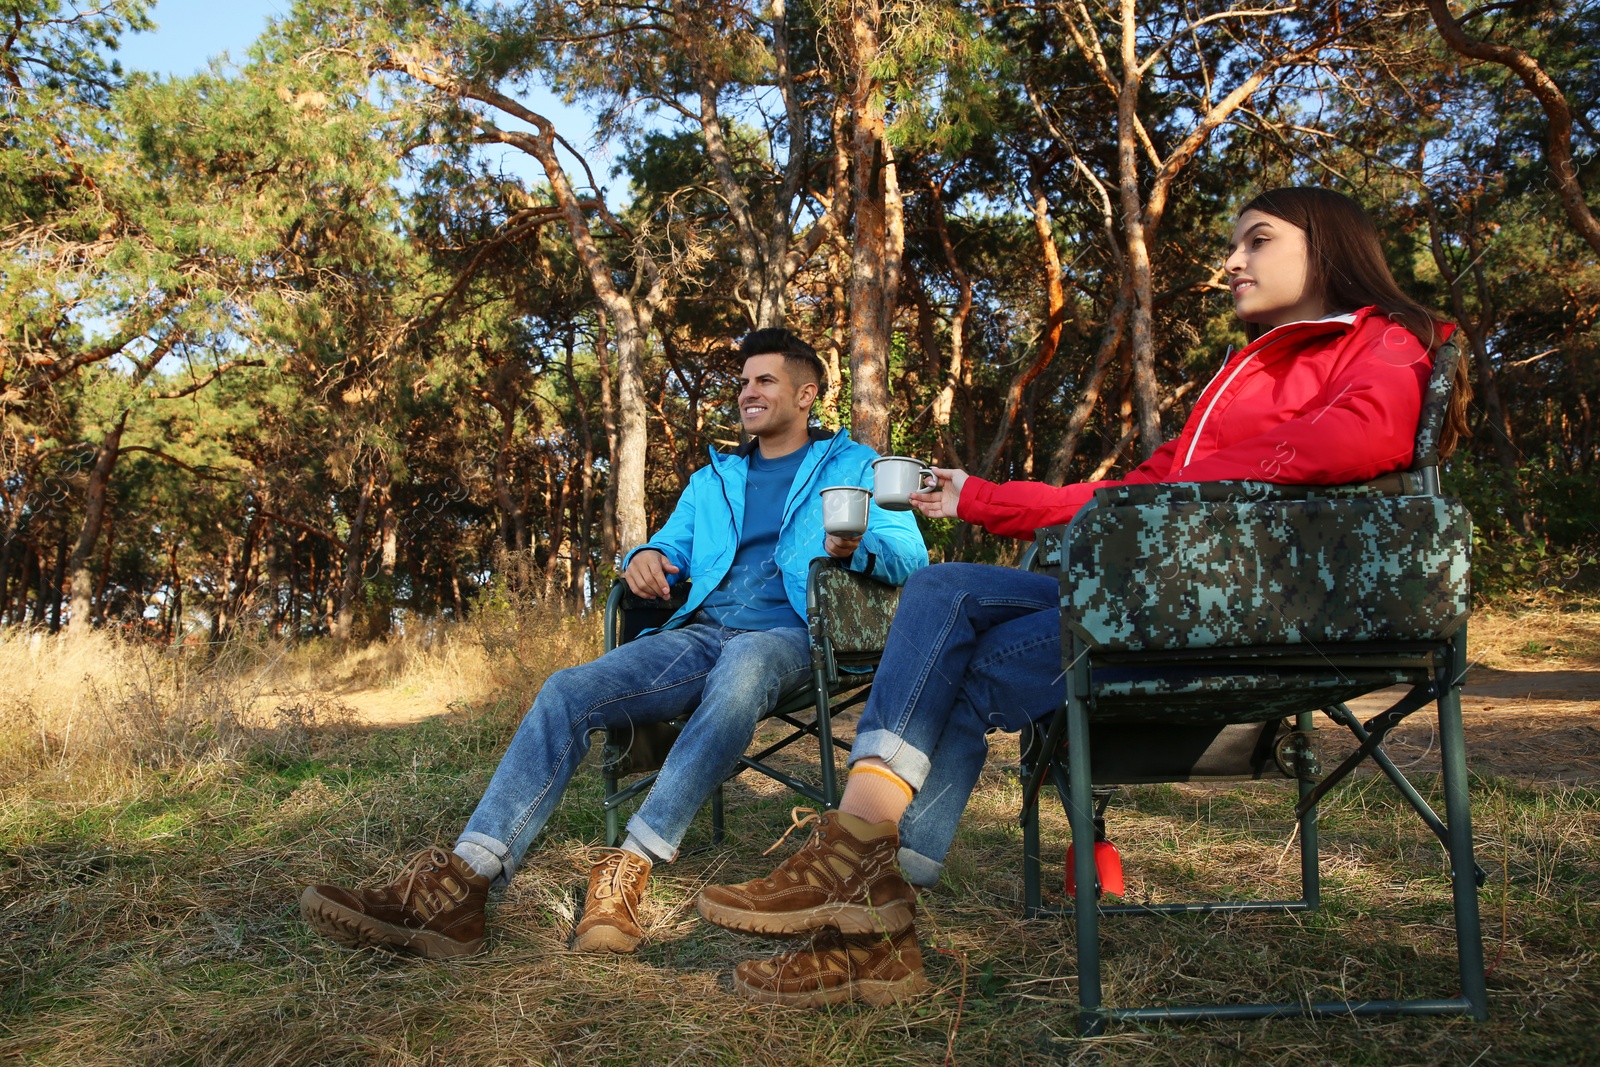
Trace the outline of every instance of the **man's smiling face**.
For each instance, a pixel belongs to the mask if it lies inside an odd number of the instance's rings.
[[[812,382],[797,383],[782,354],[752,355],[746,359],[740,377],[739,408],[742,424],[747,432],[757,438],[778,438],[794,431],[796,425],[804,427],[817,390]]]

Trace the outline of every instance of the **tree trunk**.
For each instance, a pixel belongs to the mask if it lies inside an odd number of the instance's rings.
[[[647,447],[647,418],[642,375],[646,335],[646,328],[630,316],[625,322],[612,315],[618,326],[617,342],[618,364],[618,451],[614,458],[614,474],[616,485],[616,536],[619,548],[624,553],[648,539],[645,492],[645,463]]]
[[[253,509],[242,536],[240,549],[232,567],[225,571],[225,585],[218,636],[224,638],[230,636],[238,619],[242,615],[245,602],[250,591],[250,578],[260,533],[264,525],[267,506],[261,489],[252,501]]]
[[[269,535],[265,544],[267,579],[272,601],[272,608],[269,620],[269,632],[275,637],[282,638],[285,634],[288,605],[292,603],[294,592],[292,573],[292,553],[290,557],[291,562],[286,566],[282,546],[278,538]],[[287,594],[283,593],[287,586]]]
[[[615,458],[618,448],[618,429],[608,351],[609,343],[606,317],[602,310],[597,317],[595,351],[599,373],[602,420],[607,442],[608,473],[601,512],[601,549],[604,567],[608,571],[620,562],[616,524],[617,481],[615,467]]]
[[[885,455],[892,449],[889,416],[889,354],[904,243],[903,208],[891,146],[887,142],[882,90],[872,70],[878,61],[881,8],[876,0],[861,0],[850,10],[847,84],[853,127],[851,142],[852,200],[855,221],[850,293],[851,350],[852,437]]]
[[[300,577],[302,572],[300,561],[302,544],[309,550],[310,546],[307,536],[301,533],[290,545],[289,565],[289,591],[288,612],[290,629],[293,639],[298,640],[302,635],[303,609]],[[305,567],[310,568],[309,558]]]
[[[72,634],[86,633],[92,626],[92,601],[93,579],[90,562],[103,522],[109,478],[120,453],[120,442],[129,413],[125,410],[105,436],[97,451],[96,462],[90,472],[85,507],[85,517],[70,562],[72,586],[69,624]]]
[[[576,499],[574,505],[575,541],[569,598],[575,607],[583,606],[591,556],[590,533],[594,511],[592,499],[592,475],[595,458],[594,440],[588,406],[576,377],[574,366],[575,332],[569,327],[565,341],[565,376],[578,413],[580,442],[582,447]]]
[[[64,530],[60,536],[57,547],[56,561],[50,583],[50,612],[49,627],[51,633],[58,633],[61,628],[61,618],[64,598],[68,556],[68,536]]]
[[[976,473],[987,479],[993,478],[1002,450],[1016,422],[1026,388],[1053,359],[1058,347],[1065,321],[1066,302],[1059,255],[1049,216],[1049,205],[1042,185],[1035,176],[1030,182],[1035,233],[1040,245],[1044,291],[1046,295],[1046,329],[1038,354],[1029,366],[1014,377],[1007,389],[1004,413],[991,444]]]
[[[957,387],[963,381],[965,352],[965,326],[973,304],[973,285],[970,275],[959,265],[946,223],[941,191],[937,183],[930,183],[932,202],[930,207],[935,229],[946,264],[957,284],[957,302],[950,319],[950,356],[941,387],[932,404],[933,422],[947,465],[962,466],[951,430],[951,423]],[[973,428],[969,426],[967,432],[972,433]]]
[[[0,542],[0,625],[4,625],[9,619],[9,612],[11,601],[11,566],[16,544],[12,529],[7,529],[4,538]]]
[[[1136,0],[1121,0],[1121,53],[1123,74],[1118,101],[1117,129],[1118,133],[1119,187],[1127,267],[1130,273],[1133,292],[1131,319],[1132,391],[1139,429],[1139,455],[1148,459],[1161,442],[1158,392],[1155,378],[1153,332],[1153,291],[1145,212],[1140,196],[1137,133],[1137,106],[1142,77],[1137,48]]]
[[[434,87],[458,100],[471,97],[527,124],[532,130],[510,130],[485,121],[477,127],[483,141],[507,144],[535,157],[543,170],[552,197],[572,241],[574,251],[604,312],[609,316],[617,336],[618,440],[612,459],[617,495],[617,536],[622,548],[631,548],[646,540],[645,484],[646,430],[642,375],[645,352],[656,309],[663,300],[664,282],[650,254],[636,241],[632,247],[637,285],[626,294],[616,285],[613,260],[600,248],[585,211],[595,209],[607,227],[617,235],[631,239],[631,232],[613,216],[603,202],[579,200],[556,153],[556,130],[548,118],[483,85],[467,86],[404,53],[393,54],[392,65],[418,81]]]
[[[378,475],[379,520],[377,527],[377,539],[379,546],[379,570],[372,607],[368,617],[368,636],[372,639],[386,638],[392,631],[394,608],[395,571],[398,557],[398,524],[394,505],[392,479],[387,464],[380,464]]]
[[[838,429],[842,424],[840,406],[843,389],[843,355],[849,344],[849,306],[847,290],[844,284],[845,269],[843,253],[837,247],[840,242],[832,241],[827,259],[828,264],[827,285],[830,300],[831,316],[824,357],[828,377],[827,392],[820,405],[820,418],[823,424]]]
[[[341,643],[350,637],[355,600],[359,592],[364,566],[363,546],[366,522],[373,490],[374,478],[370,472],[362,482],[356,510],[351,522],[349,537],[345,545],[344,575],[340,588],[337,608],[332,627],[332,636]]]
[[[772,33],[772,77],[784,105],[786,144],[779,180],[752,203],[747,185],[738,175],[724,133],[719,100],[722,86],[728,76],[723,42],[706,49],[700,42],[713,31],[696,5],[675,5],[678,52],[689,61],[699,99],[699,121],[705,150],[732,222],[738,263],[738,300],[755,329],[785,326],[787,289],[795,273],[813,256],[836,226],[845,201],[836,199],[804,235],[793,234],[795,203],[803,193],[810,165],[805,113],[790,66],[787,18],[785,0],[771,0],[769,25]],[[769,132],[772,161],[779,158],[777,130]]]
[[[15,625],[26,625],[28,621],[29,601],[29,593],[36,579],[35,574],[40,565],[38,554],[34,545],[24,541],[22,549],[23,557],[21,569],[18,576],[15,606],[10,615],[10,622]]]
[[[92,602],[91,623],[103,623],[107,612],[106,591],[111,573],[116,529],[113,516],[105,520],[104,533],[104,545],[99,576],[96,581]]]
[[[323,577],[323,571],[318,558],[318,552],[325,547],[321,542],[308,539],[306,543],[306,572],[307,576],[306,609],[310,616],[309,627],[314,634],[318,625],[317,610],[320,602]]]
[[[501,425],[493,469],[493,482],[496,498],[502,517],[502,532],[506,550],[514,559],[527,545],[525,517],[510,489],[510,458],[515,426],[515,404],[500,402],[498,398],[484,394],[486,400],[501,415]]]

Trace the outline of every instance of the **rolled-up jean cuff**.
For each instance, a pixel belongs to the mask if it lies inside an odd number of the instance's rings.
[[[920,888],[928,888],[937,884],[942,873],[943,864],[920,854],[906,847],[900,847],[898,854],[899,864],[906,881]]]
[[[626,829],[633,836],[655,857],[665,862],[671,862],[676,858],[678,851],[677,847],[669,843],[644,822],[636,812],[628,821]]]
[[[875,757],[883,760],[893,772],[915,790],[920,791],[929,773],[930,763],[929,757],[905,741],[903,737],[886,730],[873,730],[856,736],[848,762],[852,766],[863,758]]]
[[[516,865],[510,854],[509,847],[497,839],[480,833],[468,831],[461,834],[458,838],[457,844],[466,843],[474,844],[487,850],[494,854],[501,864],[501,872],[491,884],[492,887],[501,888],[507,885],[514,875]]]

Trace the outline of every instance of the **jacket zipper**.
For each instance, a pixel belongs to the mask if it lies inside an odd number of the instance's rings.
[[[1233,371],[1213,396],[1202,415],[1198,424],[1183,462],[1174,473],[1178,473],[1192,461],[1192,457],[1210,414],[1231,383],[1248,363],[1257,355],[1289,336],[1295,331],[1288,327],[1282,327],[1278,337],[1268,337],[1267,342],[1244,358]],[[1231,345],[1229,352],[1213,381],[1227,369],[1227,358],[1231,358],[1232,350]],[[1319,323],[1327,320],[1308,320],[1308,323]],[[1297,326],[1303,323],[1295,323],[1288,326]]]
[[[1193,435],[1189,449],[1179,470],[1189,465],[1201,434],[1213,409],[1230,384],[1257,353],[1252,352],[1243,359],[1213,395],[1210,403],[1204,411]],[[1218,377],[1226,370],[1226,360],[1222,369],[1219,369]]]
[[[817,464],[809,476],[807,482],[802,487],[803,493],[796,500],[803,499],[804,490],[823,468],[829,460],[841,434],[837,432],[829,441],[824,453],[819,459]],[[782,530],[788,523],[793,514],[793,509],[787,509],[780,523],[780,535]]]

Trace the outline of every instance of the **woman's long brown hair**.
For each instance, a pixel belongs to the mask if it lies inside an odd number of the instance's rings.
[[[1239,214],[1253,209],[1292,224],[1305,232],[1308,251],[1307,288],[1320,293],[1330,313],[1346,313],[1372,305],[1415,335],[1432,356],[1443,340],[1440,328],[1446,321],[1406,296],[1395,281],[1384,256],[1377,232],[1366,212],[1352,199],[1335,191],[1313,187],[1283,187],[1261,193],[1245,205]],[[1451,398],[1440,440],[1440,457],[1448,456],[1468,430],[1466,411],[1473,393],[1468,358],[1459,358],[1455,368]],[[1247,323],[1246,332],[1252,340],[1265,331],[1261,326]]]

